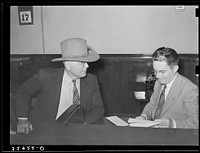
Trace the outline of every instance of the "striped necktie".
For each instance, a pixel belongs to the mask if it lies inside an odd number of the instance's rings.
[[[77,87],[76,86],[76,80],[72,80],[74,86],[73,89],[73,104],[80,104],[80,99]]]
[[[154,119],[159,119],[162,111],[163,105],[164,107],[165,99],[165,89],[167,88],[166,84],[165,84],[163,89],[160,95],[159,102],[158,102],[155,114]]]

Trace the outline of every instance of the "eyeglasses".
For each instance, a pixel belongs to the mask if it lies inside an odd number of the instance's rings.
[[[78,62],[83,66],[86,66],[84,65],[88,63],[86,62]]]
[[[172,69],[167,69],[169,70],[163,70],[157,71],[153,70],[154,75],[160,74],[163,75],[168,71]]]

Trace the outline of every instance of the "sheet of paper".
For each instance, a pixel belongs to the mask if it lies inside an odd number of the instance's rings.
[[[128,123],[136,123],[137,122],[137,123],[146,123],[149,122],[149,123],[152,123],[152,122],[158,122],[159,121],[141,120],[141,119],[130,118],[128,119]],[[160,122],[159,123],[160,123]]]
[[[129,118],[128,121],[129,124],[130,122],[130,126],[133,127],[149,127],[157,125],[161,123],[161,122],[156,121],[144,120],[137,119],[131,118]]]
[[[113,123],[118,126],[128,126],[130,125],[118,117],[116,116],[109,116],[111,117],[106,117],[106,119],[107,119]]]

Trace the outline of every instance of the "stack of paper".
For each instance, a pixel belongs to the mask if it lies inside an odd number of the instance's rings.
[[[157,121],[143,120],[131,118],[129,118],[128,120],[128,124],[129,123],[131,127],[151,127],[159,124],[162,123]]]
[[[162,123],[158,121],[142,120],[133,118],[129,118],[128,121],[128,123],[123,120],[120,118],[116,116],[109,116],[111,117],[106,117],[107,121],[108,120],[117,126],[123,126],[138,127],[151,127],[159,124]]]

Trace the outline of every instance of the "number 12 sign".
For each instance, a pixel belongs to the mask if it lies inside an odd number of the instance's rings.
[[[22,25],[32,25],[33,23],[33,10],[32,6],[18,6],[18,10],[19,20],[19,24]]]

